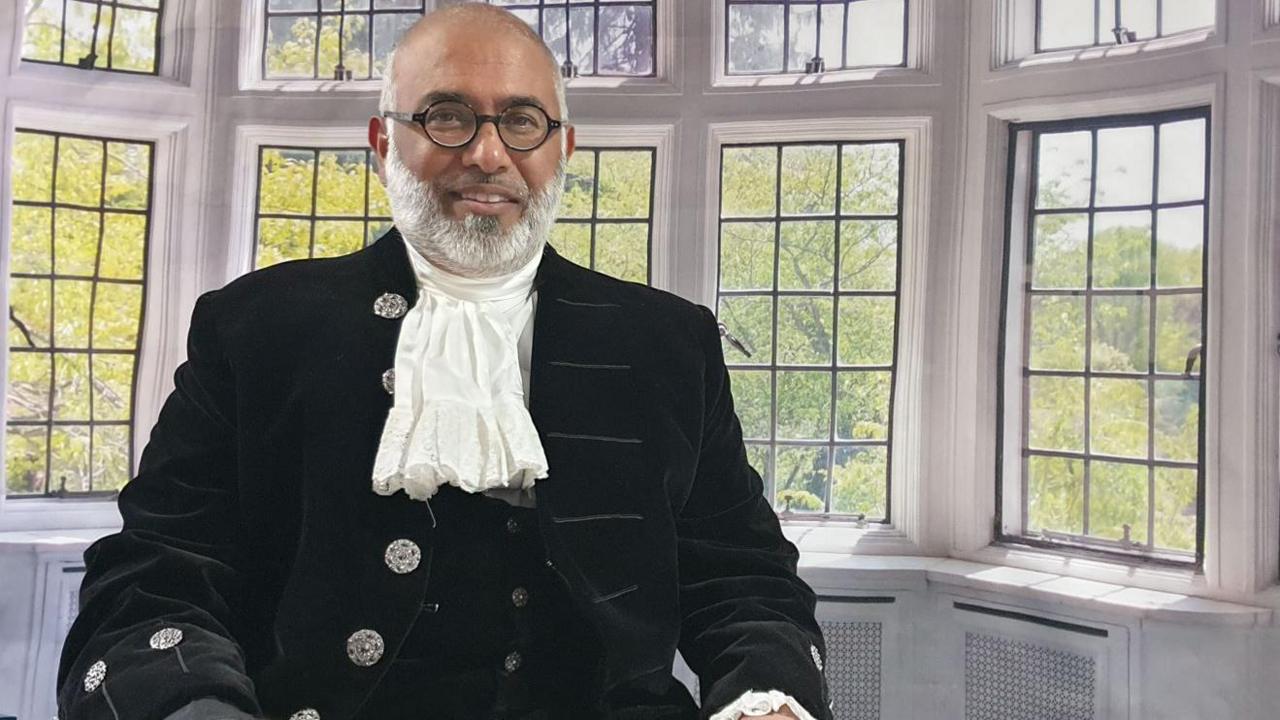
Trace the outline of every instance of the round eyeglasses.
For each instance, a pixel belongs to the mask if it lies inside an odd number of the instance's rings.
[[[474,139],[483,123],[493,122],[504,145],[514,151],[530,151],[542,145],[553,131],[562,127],[563,122],[549,118],[544,110],[536,106],[524,104],[510,106],[497,115],[479,115],[469,105],[456,101],[443,101],[432,104],[420,113],[383,112],[382,117],[416,124],[422,127],[428,138],[438,145],[448,148],[459,148],[467,145]]]

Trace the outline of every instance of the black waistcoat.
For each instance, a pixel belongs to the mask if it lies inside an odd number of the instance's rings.
[[[359,713],[360,720],[510,719],[595,716],[584,690],[596,686],[600,649],[598,640],[576,612],[564,581],[547,563],[534,509],[514,507],[504,501],[444,486],[430,502],[437,525],[423,559],[429,573],[426,601],[397,658]]]

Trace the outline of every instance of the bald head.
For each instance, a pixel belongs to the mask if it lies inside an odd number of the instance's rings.
[[[425,15],[403,34],[390,56],[384,73],[379,109],[385,111],[412,109],[397,107],[404,67],[418,58],[437,55],[430,52],[431,48],[445,42],[470,41],[497,49],[511,42],[536,48],[553,83],[559,112],[558,119],[567,120],[568,111],[564,82],[554,55],[539,35],[526,23],[508,10],[479,2],[465,2],[439,9]]]

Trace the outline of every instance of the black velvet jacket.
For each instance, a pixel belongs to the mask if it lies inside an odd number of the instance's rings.
[[[284,718],[301,708],[315,708],[323,720],[349,719],[382,676],[424,600],[427,572],[393,573],[383,559],[388,543],[404,538],[431,552],[431,523],[426,503],[371,492],[371,467],[391,400],[382,373],[392,366],[400,321],[375,314],[374,301],[386,292],[416,298],[416,284],[403,242],[394,229],[362,252],[339,258],[293,262],[254,272],[200,298],[193,314],[187,352],[134,478],[119,496],[124,528],[88,548],[80,614],[67,639],[58,678],[61,720],[159,720],[197,698],[218,697],[251,713]],[[701,681],[704,718],[749,689],[778,689],[793,695],[814,717],[829,718],[829,697],[819,668],[826,651],[814,615],[815,595],[796,575],[797,551],[784,537],[745,454],[713,314],[673,295],[578,268],[547,248],[538,270],[529,405],[549,462],[549,477],[537,483],[537,514],[549,561],[563,575],[581,615],[596,631],[607,653],[596,677],[568,681],[593,683],[603,699],[666,686],[677,645]],[[363,628],[377,630],[386,644],[383,660],[362,668],[348,659],[347,638]]]

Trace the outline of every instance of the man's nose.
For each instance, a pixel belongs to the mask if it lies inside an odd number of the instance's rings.
[[[486,174],[498,174],[510,168],[512,161],[507,149],[500,137],[495,124],[491,122],[486,122],[481,124],[473,141],[464,150],[462,158],[465,166],[474,167]]]

